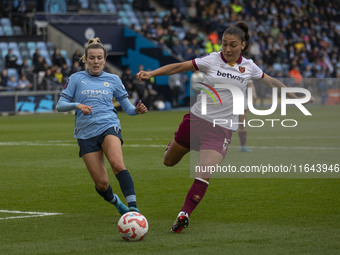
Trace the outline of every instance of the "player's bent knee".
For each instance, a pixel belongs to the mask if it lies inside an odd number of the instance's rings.
[[[106,191],[109,187],[109,182],[107,181],[95,181],[95,185],[98,190],[101,191]]]
[[[111,167],[114,173],[116,174],[121,171],[126,169],[125,165],[123,164],[111,164]]]
[[[166,166],[170,166],[168,167],[176,165],[178,162],[179,161],[174,161],[167,158],[164,158],[163,164]]]

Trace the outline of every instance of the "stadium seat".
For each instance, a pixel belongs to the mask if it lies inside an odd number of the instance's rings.
[[[19,49],[22,50],[27,50],[27,47],[26,42],[21,42],[23,41],[19,42],[18,43]]]
[[[45,42],[43,41],[38,41],[36,44],[37,48],[41,50],[46,50],[47,52],[47,47]]]
[[[123,9],[127,11],[133,11],[133,10],[130,4],[123,4]]]
[[[137,19],[135,14],[131,9],[130,11],[126,11],[127,17],[130,18],[135,17],[133,18]],[[151,19],[151,16],[150,17]]]
[[[53,52],[55,48],[54,44],[52,42],[48,42],[46,43],[48,51],[51,52],[52,51]]]
[[[50,55],[47,49],[41,49],[40,51],[40,55],[43,56],[48,65],[50,66],[52,65],[52,61],[51,60]]]
[[[119,11],[118,14],[119,17],[122,18],[127,18],[127,15],[125,11]]]
[[[112,13],[116,13],[117,11],[117,10],[114,4],[112,3],[107,3],[107,6],[108,12]]]
[[[8,43],[8,48],[19,51],[18,43],[13,41]]]
[[[40,55],[42,55],[44,57],[49,56],[49,51],[48,53],[47,49],[40,49]]]
[[[103,3],[99,3],[101,4],[98,4],[98,8],[101,13],[107,13],[108,12],[107,5]]]
[[[19,76],[17,69],[13,68],[9,68],[7,69],[8,71],[8,77],[14,76],[16,79],[17,80],[18,80]]]
[[[23,59],[30,59],[31,57],[30,52],[26,49],[22,48],[24,49],[19,50],[21,51],[21,55]]]
[[[158,14],[158,15],[160,18],[161,19],[170,12],[168,11],[160,11]]]
[[[45,58],[46,63],[50,66],[52,66],[53,65],[51,59],[49,55],[48,54]]]
[[[89,7],[89,1],[87,0],[79,0],[80,5],[82,9],[88,9]]]
[[[131,25],[130,19],[129,19],[125,17],[121,19],[122,24],[129,26]]]
[[[2,17],[0,20],[2,25],[5,26],[5,25],[8,26],[12,26],[10,19],[6,17]]]
[[[28,67],[32,67],[33,66],[32,59],[31,58],[27,58],[27,63]]]
[[[36,42],[30,41],[28,41],[27,44],[27,49],[31,51],[31,50],[35,51],[36,49]]]
[[[0,50],[6,50],[7,51],[8,50],[8,46],[7,42],[0,42]]]
[[[34,49],[29,49],[28,52],[29,50],[29,54],[30,58],[33,58],[33,53],[34,55],[35,51]]]
[[[65,59],[67,63],[67,65],[71,66],[72,64],[70,60],[66,51],[67,50],[60,50],[60,52],[63,56]]]
[[[13,29],[14,35],[19,35],[19,36],[23,35],[23,32],[21,27],[19,26],[13,26]]]
[[[13,36],[14,34],[12,27],[8,25],[4,25],[3,27],[4,31],[4,35],[7,36]]]
[[[20,49],[13,49],[13,53],[16,57],[17,56],[18,59],[21,59],[21,54],[19,50]]]
[[[136,16],[139,20],[143,20],[144,18],[142,12],[138,11],[135,11]]]
[[[2,26],[0,24],[0,36],[4,36],[4,31]]]
[[[1,54],[3,59],[5,60],[6,55],[8,54],[8,50],[1,50]]]

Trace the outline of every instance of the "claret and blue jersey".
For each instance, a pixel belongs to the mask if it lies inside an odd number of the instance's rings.
[[[98,76],[92,76],[86,71],[82,71],[71,75],[60,96],[68,101],[82,104],[92,106],[93,114],[84,115],[80,110],[76,109],[75,122],[75,130],[74,137],[80,139],[87,139],[99,135],[109,128],[114,126],[120,128],[120,122],[117,116],[117,113],[112,102],[114,96],[118,102],[128,97],[128,94],[123,85],[120,79],[117,75],[103,72]]]
[[[194,68],[204,73],[205,75],[204,83],[209,85],[214,88],[216,84],[231,84],[238,87],[243,91],[245,91],[250,80],[258,80],[264,77],[264,73],[251,59],[247,59],[240,55],[239,59],[233,64],[229,63],[224,57],[222,52],[214,52],[206,56],[192,60]],[[213,123],[215,119],[226,119],[235,124],[228,128],[232,130],[237,130],[238,126],[237,124],[238,116],[233,114],[233,97],[231,93],[228,89],[219,89],[215,88],[220,97],[221,102],[221,106],[216,106],[214,101],[209,96],[207,99],[207,115],[202,115],[202,95],[205,91],[198,95],[196,103],[192,106],[191,111],[195,115]]]

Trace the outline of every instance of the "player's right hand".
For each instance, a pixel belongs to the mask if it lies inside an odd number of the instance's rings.
[[[82,104],[78,104],[77,107],[77,109],[81,110],[84,115],[92,114],[93,110],[92,109],[93,106],[89,106]]]
[[[151,77],[151,72],[143,71],[143,70],[139,72],[136,74],[136,76],[139,81],[146,80],[150,79]]]

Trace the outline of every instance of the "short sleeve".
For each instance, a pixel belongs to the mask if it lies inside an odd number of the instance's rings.
[[[195,69],[200,71],[204,73],[206,73],[209,68],[211,65],[211,59],[210,61],[211,55],[206,55],[206,56],[192,60],[193,64]]]
[[[75,75],[71,75],[66,82],[61,93],[61,95],[70,100],[74,98],[76,90],[76,82]]]
[[[264,73],[261,68],[256,65],[253,61],[251,61],[252,67],[252,71],[251,75],[252,79],[257,80],[262,79],[264,75]]]
[[[114,96],[118,102],[128,97],[128,94],[120,78],[116,75],[114,75],[114,83],[115,85]]]

